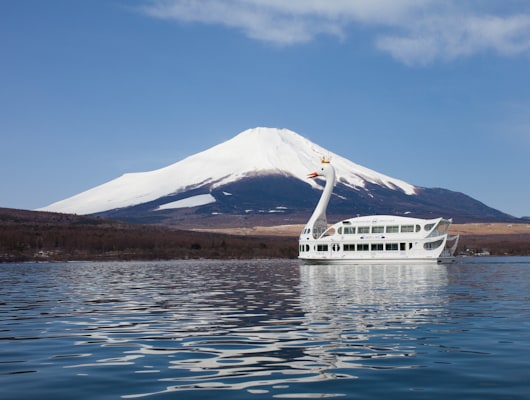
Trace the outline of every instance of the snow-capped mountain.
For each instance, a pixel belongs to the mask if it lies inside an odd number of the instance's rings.
[[[414,194],[414,186],[399,180],[391,178],[356,164],[313,143],[296,133],[286,129],[257,128],[244,131],[227,141],[166,167],[154,171],[139,173],[129,173],[111,181],[61,201],[51,204],[41,210],[81,214],[92,214],[136,205],[152,201],[159,198],[206,186],[211,190],[247,177],[274,174],[288,176],[301,180],[316,187],[320,184],[316,181],[306,179],[307,173],[315,169],[321,157],[331,157],[337,173],[337,180],[351,187],[364,187],[366,182],[382,185],[392,189],[398,188],[409,194]],[[215,201],[210,195],[197,198],[198,203]],[[193,201],[186,203],[176,203],[173,208],[191,205]],[[172,208],[172,203],[161,204],[160,208]]]
[[[288,215],[300,213],[307,215],[318,199],[323,181],[306,179],[307,173],[313,171],[318,165],[321,157],[330,157],[336,170],[337,180],[334,199],[328,209],[332,215],[335,201],[335,214],[349,216],[359,213],[413,213],[426,214],[442,212],[444,216],[471,214],[469,207],[475,208],[477,216],[486,214],[495,218],[509,217],[464,195],[440,189],[429,189],[421,188],[366,168],[329,151],[288,129],[254,128],[242,132],[229,140],[163,168],[148,172],[130,173],[71,197],[44,207],[39,211],[49,211],[80,214],[100,214],[126,219],[160,222],[173,216],[177,210],[209,215],[246,215],[272,213]],[[433,190],[453,198],[449,202],[453,207],[440,207],[433,196]],[[467,206],[466,212],[459,210],[463,205]]]

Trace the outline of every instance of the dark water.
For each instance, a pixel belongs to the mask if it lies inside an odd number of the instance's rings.
[[[340,397],[350,399],[530,399],[530,258],[468,258],[448,266],[302,266],[296,261],[189,261],[133,263],[0,264],[0,399],[268,399],[272,398],[305,399]]]

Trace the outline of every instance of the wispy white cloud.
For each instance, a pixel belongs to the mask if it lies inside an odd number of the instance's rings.
[[[241,31],[250,38],[280,45],[292,45],[313,40],[316,36],[324,34],[345,38],[348,34],[348,28],[354,25],[373,32],[374,45],[380,50],[388,53],[396,59],[408,65],[425,65],[441,60],[448,61],[486,51],[492,51],[502,55],[517,55],[530,52],[530,4],[525,0],[509,0],[502,8],[495,0],[476,1],[434,0],[221,0],[150,0],[142,9],[144,13],[153,17],[193,23],[220,24]]]
[[[258,0],[203,0],[199,1],[191,0],[154,0],[147,6],[143,7],[143,11],[150,16],[165,19],[171,19],[183,22],[196,22],[210,24],[220,24],[243,31],[248,37],[281,45],[290,45],[309,41],[319,34],[343,35],[342,23],[336,23],[335,18],[329,18],[320,14],[321,10],[312,10],[292,5],[286,6],[274,0],[269,2]]]
[[[404,27],[400,27],[400,32],[382,34],[375,39],[376,46],[380,49],[389,53],[398,60],[409,65],[427,64],[440,60],[450,61],[461,57],[470,56],[481,52],[492,51],[502,55],[512,56],[530,52],[530,14],[509,16],[504,17],[488,15],[453,15],[432,15]]]

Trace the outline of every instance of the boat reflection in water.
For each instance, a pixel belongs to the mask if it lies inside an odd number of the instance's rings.
[[[444,290],[448,282],[446,266],[438,264],[416,265],[393,265],[305,265],[301,267],[301,302],[304,308],[307,328],[324,344],[320,347],[313,346],[307,348],[307,352],[313,356],[325,361],[332,368],[378,367],[383,368],[404,367],[403,362],[399,358],[413,355],[416,348],[414,341],[419,325],[426,323],[431,324],[446,310],[447,297]]]
[[[364,321],[370,321],[370,328],[379,327],[380,323],[386,320],[392,320],[399,316],[407,321],[407,316],[417,321],[416,314],[424,308],[436,307],[445,302],[445,288],[448,282],[446,265],[429,263],[425,265],[390,264],[364,265],[302,265],[300,269],[301,291],[301,300],[308,317],[317,319],[324,318],[329,318],[334,314],[342,315],[345,311],[358,319],[362,326]],[[357,313],[362,310],[362,314]]]
[[[171,355],[170,366],[174,376],[158,379],[167,385],[164,390],[122,397],[144,396],[157,393],[187,390],[242,390],[257,394],[271,394],[280,397],[302,392],[307,397],[324,397],[348,395],[348,379],[358,381],[359,372],[377,369],[416,368],[415,355],[420,325],[432,323],[443,310],[447,299],[443,292],[447,282],[446,266],[430,264],[425,266],[387,265],[358,266],[336,265],[299,265],[299,280],[290,272],[291,282],[285,281],[286,275],[270,273],[266,288],[254,281],[236,301],[231,292],[218,293],[230,306],[210,315],[210,311],[202,314],[202,329],[179,333],[183,336],[174,339],[174,347],[162,349],[146,345],[133,353],[147,357],[160,354]],[[346,384],[328,385],[334,381]]]
[[[414,361],[405,361],[401,358],[413,356],[416,350],[418,337],[424,335],[419,328],[423,324],[432,324],[446,311],[447,301],[446,287],[448,283],[447,268],[443,265],[430,263],[426,265],[406,265],[402,264],[380,265],[302,265],[301,270],[301,302],[305,315],[307,330],[313,333],[313,339],[321,342],[322,346],[307,346],[306,352],[327,365],[327,368],[390,368],[415,367]]]

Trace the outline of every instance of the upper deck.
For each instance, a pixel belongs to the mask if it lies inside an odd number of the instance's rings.
[[[441,218],[429,219],[424,219],[409,217],[382,215],[376,215],[374,216],[361,216],[343,220],[331,226],[321,234],[318,238],[322,239],[329,236],[354,239],[403,239],[436,237],[446,234],[451,223],[451,220]],[[300,238],[307,237],[308,232],[303,231]]]

